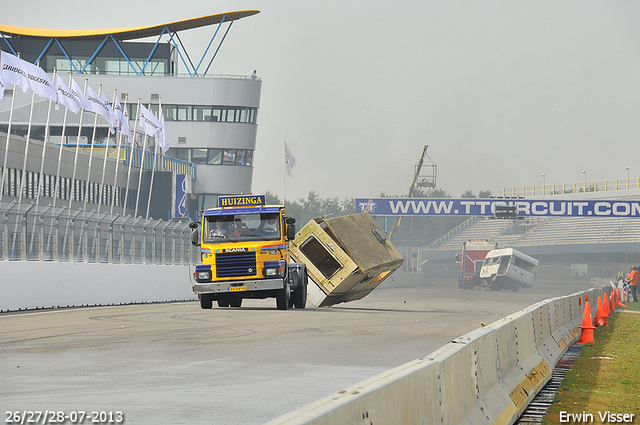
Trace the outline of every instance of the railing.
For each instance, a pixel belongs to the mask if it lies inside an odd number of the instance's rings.
[[[190,230],[187,222],[154,220],[86,211],[18,203],[14,201],[10,203],[0,203],[0,260],[56,261],[127,264],[164,264],[187,265],[199,261],[199,250],[193,249],[190,240]]]
[[[472,225],[477,221],[477,217],[471,217],[432,243],[425,249],[437,249],[441,247],[454,237],[462,232],[468,228]]]
[[[609,191],[635,190],[640,189],[640,178],[635,179],[622,179],[595,181],[589,181],[557,184],[510,187],[503,188],[502,196],[509,197],[530,197],[594,192]]]
[[[138,168],[142,165],[143,169],[151,170],[154,164],[154,152],[131,147],[127,145],[123,144],[119,153],[117,145],[108,145],[108,157],[124,161],[125,166],[129,166],[130,160],[133,166]],[[155,161],[155,167],[156,171],[174,171],[178,174],[185,174],[189,175],[195,180],[197,179],[196,166],[192,163],[176,158],[165,156],[159,153]],[[100,158],[104,157],[105,145],[94,145],[93,155]],[[89,152],[92,146],[84,144],[79,147],[80,151]],[[75,145],[68,144],[64,146],[75,148]]]

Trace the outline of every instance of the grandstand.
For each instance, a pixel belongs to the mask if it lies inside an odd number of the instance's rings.
[[[546,245],[601,244],[640,243],[640,219],[629,218],[571,217],[543,218],[536,218],[525,221],[517,221],[497,220],[489,218],[474,217],[461,225],[466,230],[454,232],[450,236],[435,242],[426,249],[454,250],[458,249],[463,241],[482,239],[487,239],[492,242],[498,242],[501,247],[516,247]]]
[[[522,220],[504,220],[480,217],[472,217],[436,241],[423,250],[422,259],[437,263],[448,263],[459,252],[464,241],[475,240],[487,240],[497,244],[501,248],[514,247],[541,260],[541,264],[592,263],[602,266],[609,265],[613,268],[628,268],[632,263],[640,262],[640,218],[570,217],[551,217],[529,218]],[[638,199],[638,190],[599,193],[563,194],[562,199]]]

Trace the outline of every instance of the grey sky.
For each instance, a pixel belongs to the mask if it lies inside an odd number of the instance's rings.
[[[546,184],[584,181],[583,169],[588,180],[621,179],[640,175],[640,2],[631,1],[402,1],[189,1],[62,1],[15,1],[3,6],[1,24],[50,28],[106,28],[156,24],[234,10],[257,9],[262,13],[235,22],[210,72],[217,74],[249,74],[256,68],[263,84],[254,177],[254,192],[282,192],[282,142],[285,138],[297,162],[293,178],[286,177],[286,198],[297,199],[314,190],[324,197],[376,197],[381,193],[406,195],[423,145],[429,144],[429,155],[438,167],[438,186],[457,198],[464,190],[500,192],[506,186],[542,184],[544,172]],[[213,33],[213,27],[180,34],[193,56],[199,57]]]

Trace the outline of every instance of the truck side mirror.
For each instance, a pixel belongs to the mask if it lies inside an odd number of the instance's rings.
[[[197,246],[201,245],[200,244],[200,233],[198,228],[198,224],[195,222],[191,222],[188,226],[192,229],[191,232],[191,241],[192,245]]]
[[[461,260],[461,255],[460,253],[456,253],[455,256],[455,260],[456,264],[459,264]]]
[[[286,239],[291,240],[295,239],[296,232],[295,227],[295,218],[292,218],[288,217],[284,219],[287,226],[286,229]]]

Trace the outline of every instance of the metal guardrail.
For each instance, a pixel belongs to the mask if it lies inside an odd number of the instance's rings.
[[[165,156],[159,153],[154,162],[154,152],[137,148],[133,148],[123,143],[119,151],[117,145],[110,145],[106,148],[104,144],[95,144],[93,151],[93,155],[100,158],[104,157],[104,152],[108,147],[108,157],[124,161],[124,165],[129,166],[130,161],[134,167],[140,168],[141,167],[147,170],[153,169],[154,163],[156,171],[174,171],[178,174],[184,174],[189,175],[195,180],[197,180],[197,170],[195,164],[176,158]],[[89,152],[92,146],[83,144],[78,148],[84,152]],[[74,144],[66,144],[67,147],[75,148]]]
[[[155,220],[87,211],[30,204],[19,204],[15,201],[10,203],[0,203],[0,260],[54,261],[125,264],[163,264],[186,265],[199,261],[199,250],[193,250],[190,241],[190,230],[186,221],[169,221]]]
[[[424,249],[437,249],[441,247],[454,237],[462,232],[467,229],[477,221],[477,217],[470,217],[470,218],[451,230],[446,234],[442,236],[438,239]]]
[[[635,190],[640,189],[640,178],[628,179],[619,179],[595,181],[588,181],[557,184],[548,184],[527,186],[509,187],[503,187],[502,196],[507,197],[531,197],[555,195],[609,191]]]

